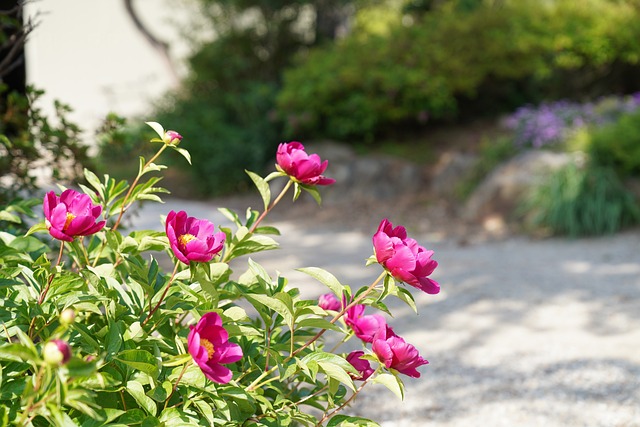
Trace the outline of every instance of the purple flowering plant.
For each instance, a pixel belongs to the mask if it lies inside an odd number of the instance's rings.
[[[377,426],[374,420],[348,415],[348,410],[365,387],[385,386],[402,399],[404,395],[403,377],[421,377],[421,368],[429,362],[388,323],[386,299],[394,296],[416,310],[412,292],[439,293],[440,286],[430,277],[437,265],[432,252],[408,237],[405,229],[383,218],[377,232],[372,231],[372,254],[366,263],[373,271],[374,279],[355,288],[341,283],[337,277],[318,267],[299,268],[328,288],[319,298],[307,299],[282,276],[273,276],[247,255],[277,248],[278,230],[262,222],[291,189],[294,201],[305,191],[321,203],[317,186],[331,185],[329,161],[306,151],[300,142],[283,143],[277,148],[275,170],[265,177],[248,171],[264,202],[259,210],[249,208],[244,218],[232,210],[219,208],[231,224],[214,224],[206,218],[197,218],[184,211],[167,211],[161,231],[123,229],[123,218],[140,200],[160,202],[165,189],[157,185],[166,166],[157,161],[165,149],[175,150],[190,161],[187,138],[154,122],[148,123],[159,135],[150,142],[160,144],[151,159],[140,158],[139,171],[131,183],[85,170],[86,185],[45,194],[40,219],[24,236],[0,232],[0,419],[3,425],[32,426],[257,426]],[[271,182],[285,180],[277,197],[271,197]],[[359,349],[348,352],[340,349],[351,339]],[[326,337],[339,344],[328,350],[324,345]]]
[[[514,133],[514,144],[518,147],[524,148],[528,147],[535,148],[552,147],[565,142],[575,132],[590,126],[600,126],[614,121],[624,114],[632,113],[640,109],[640,92],[630,95],[621,97],[615,96],[604,97],[594,102],[580,103],[563,100],[553,102],[543,103],[537,106],[527,105],[518,109],[505,120],[506,127]]]

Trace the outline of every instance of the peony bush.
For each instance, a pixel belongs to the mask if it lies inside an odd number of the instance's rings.
[[[377,426],[376,421],[348,415],[346,410],[369,384],[381,384],[403,399],[403,376],[418,378],[427,361],[387,323],[384,313],[390,314],[384,300],[397,297],[416,310],[411,290],[437,294],[440,285],[429,277],[437,266],[432,253],[407,236],[406,230],[384,218],[372,238],[373,254],[367,261],[374,280],[355,288],[345,285],[329,272],[316,267],[299,268],[328,288],[317,300],[303,299],[284,277],[273,277],[249,255],[277,248],[278,230],[263,223],[266,217],[290,190],[294,201],[305,191],[321,202],[317,186],[333,184],[334,180],[324,176],[329,162],[306,152],[300,142],[282,143],[278,149],[276,170],[265,177],[248,172],[264,200],[262,210],[248,209],[244,217],[228,209],[220,209],[234,226],[218,227],[205,218],[194,218],[184,211],[169,211],[164,219],[164,231],[123,230],[122,220],[136,203],[145,200],[159,202],[164,189],[156,185],[165,166],[157,162],[164,149],[176,150],[190,162],[189,152],[180,146],[183,138],[177,131],[166,131],[157,123],[148,123],[159,136],[150,141],[160,146],[149,161],[141,157],[138,174],[130,183],[84,171],[88,185],[45,194],[40,219],[24,236],[0,231],[0,424],[22,426],[291,426]],[[272,199],[271,182],[286,180],[279,194]],[[328,349],[327,340],[337,344]]]

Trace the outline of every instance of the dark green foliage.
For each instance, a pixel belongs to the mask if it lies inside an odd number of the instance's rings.
[[[638,67],[640,60],[640,10],[629,2],[611,2],[606,0],[541,2],[532,0],[515,2],[487,2],[463,7],[463,2],[445,2],[426,13],[415,17],[413,24],[392,26],[387,34],[364,34],[358,31],[339,43],[311,52],[285,74],[284,87],[278,97],[278,106],[291,132],[345,139],[369,139],[394,126],[415,126],[428,120],[438,120],[508,111],[521,104],[546,98],[594,96],[617,90],[632,91],[640,85]]]
[[[55,100],[55,119],[50,121],[41,111],[38,105],[38,100],[44,92],[29,87],[26,96],[14,92],[7,95],[5,105],[0,105],[1,118],[0,123],[0,177],[3,181],[0,187],[0,205],[17,196],[37,190],[36,168],[45,168],[41,171],[50,173],[52,178],[61,183],[70,183],[82,176],[83,167],[90,164],[87,148],[80,141],[80,128],[68,120],[67,116],[71,108]],[[4,90],[0,85],[0,92]]]
[[[296,30],[296,22],[305,1],[271,2],[244,1],[240,2],[202,0],[203,10],[220,34],[217,39],[202,46],[190,60],[191,74],[178,93],[167,95],[155,116],[169,127],[181,133],[187,146],[193,157],[193,167],[188,169],[199,192],[204,195],[218,195],[245,188],[249,181],[243,169],[262,170],[274,155],[276,146],[281,140],[281,128],[275,113],[275,95],[280,83],[280,73],[296,51],[309,43],[305,33]],[[241,25],[243,13],[250,9],[254,12],[251,26]],[[185,167],[184,162],[175,162],[178,167]]]
[[[550,176],[544,183],[533,190],[523,207],[529,225],[537,229],[542,229],[558,235],[568,235],[574,237],[615,233],[623,228],[640,222],[640,209],[635,199],[624,187],[613,169],[599,166],[579,167],[573,164],[568,164]]]
[[[274,89],[267,84],[255,83],[239,93],[219,93],[219,98],[213,99],[206,96],[179,99],[170,111],[162,112],[158,115],[161,120],[180,132],[184,138],[183,142],[192,155],[193,167],[188,170],[199,193],[206,195],[219,195],[246,188],[247,176],[240,164],[251,170],[260,170],[264,168],[267,159],[275,153],[275,147],[278,142],[274,124],[269,120],[269,112],[273,105]],[[177,161],[176,166],[188,166],[182,161]]]
[[[592,131],[590,137],[589,150],[593,160],[599,164],[611,166],[623,176],[640,176],[640,110],[638,112],[622,116],[615,122]]]

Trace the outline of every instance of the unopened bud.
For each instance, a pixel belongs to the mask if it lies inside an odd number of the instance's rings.
[[[64,310],[60,313],[59,319],[60,323],[64,325],[69,325],[73,323],[75,319],[76,314],[74,310],[72,308],[68,308]]]
[[[183,137],[178,132],[171,130],[169,130],[165,132],[163,139],[164,142],[169,145],[178,145],[181,141]]]
[[[68,343],[62,340],[55,339],[46,343],[43,349],[43,357],[46,363],[59,366],[64,364],[68,362],[71,357],[71,349]]]

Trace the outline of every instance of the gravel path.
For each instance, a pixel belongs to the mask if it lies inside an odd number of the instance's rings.
[[[436,296],[414,293],[418,304],[418,315],[399,302],[390,301],[395,318],[389,320],[395,331],[417,347],[430,364],[421,368],[422,378],[406,380],[406,397],[403,403],[381,385],[373,385],[358,398],[349,413],[377,419],[385,427],[436,426],[640,426],[640,229],[611,237],[577,240],[512,238],[459,245],[455,241],[434,233],[422,233],[413,236],[423,245],[436,251],[435,258],[440,264],[433,277],[441,283],[442,292]],[[272,275],[279,271],[306,296],[313,297],[325,291],[317,282],[294,270],[299,267],[315,266],[327,269],[342,281],[355,287],[367,285],[381,272],[377,266],[364,267],[364,260],[372,254],[371,236],[377,224],[367,233],[335,223],[314,224],[313,217],[304,220],[281,217],[269,222],[281,229],[281,249],[254,256]],[[159,215],[181,208],[193,216],[209,218],[218,224],[224,222],[215,204],[173,200],[166,205],[147,205],[136,220],[136,227],[160,228]]]

